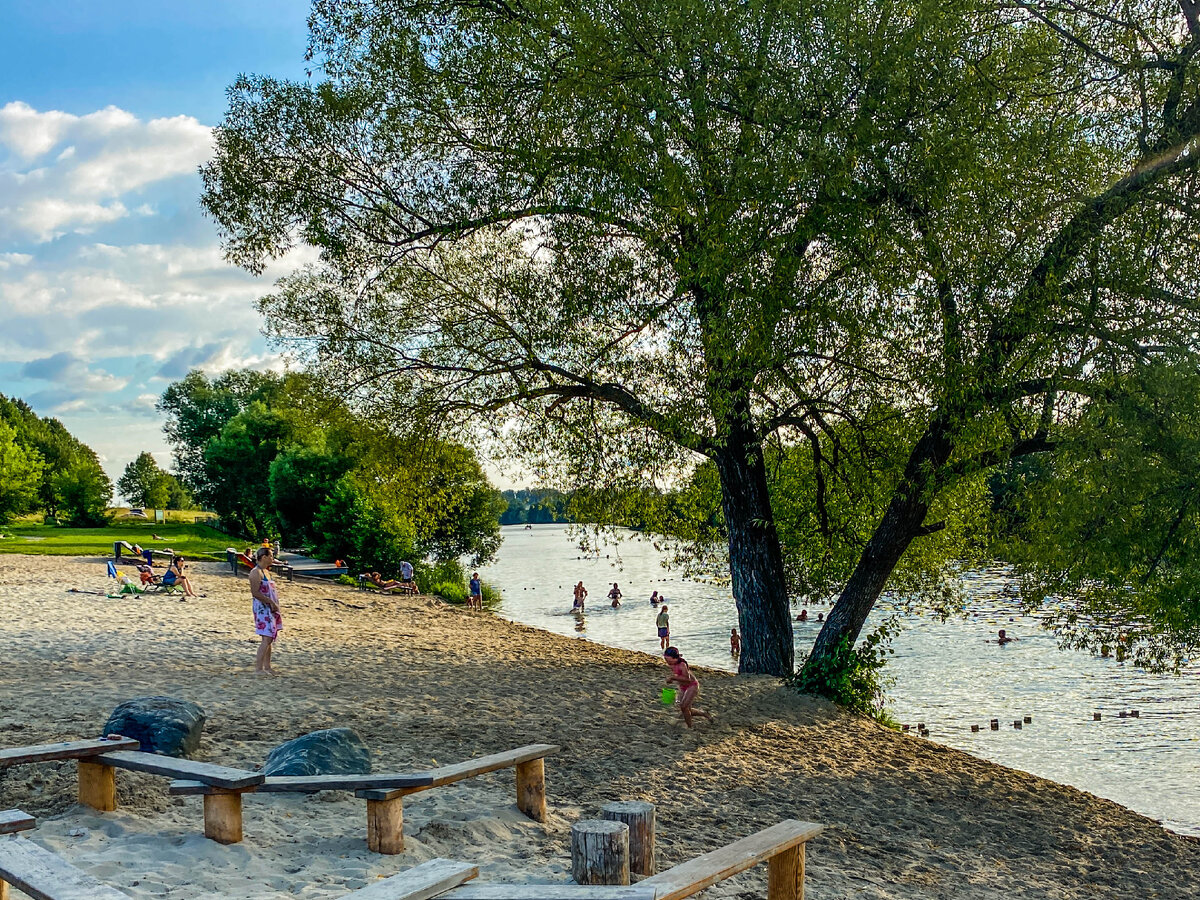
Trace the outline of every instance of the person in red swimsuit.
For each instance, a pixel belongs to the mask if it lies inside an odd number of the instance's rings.
[[[677,684],[680,695],[677,702],[686,726],[691,729],[694,715],[702,717],[711,722],[713,718],[711,714],[692,705],[698,695],[699,682],[691,672],[686,662],[677,649],[672,646],[664,650],[664,659],[671,668],[672,673],[667,679],[667,684]]]

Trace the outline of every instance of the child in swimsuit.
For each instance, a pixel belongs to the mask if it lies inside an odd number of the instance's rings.
[[[664,659],[671,668],[672,673],[667,679],[667,684],[676,683],[680,692],[677,702],[686,726],[690,729],[692,725],[693,715],[698,715],[711,722],[713,718],[711,714],[692,705],[698,695],[699,682],[691,672],[686,662],[675,647],[668,647],[664,652]]]

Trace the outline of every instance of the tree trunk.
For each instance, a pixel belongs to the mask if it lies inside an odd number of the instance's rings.
[[[909,458],[904,476],[894,493],[886,511],[868,542],[851,576],[823,626],[804,665],[805,671],[816,671],[822,661],[833,655],[843,638],[856,641],[867,618],[881,594],[890,575],[913,540],[921,534],[937,475],[950,457],[952,446],[949,428],[943,423],[934,423],[918,443]]]
[[[728,535],[732,590],[737,606],[742,640],[739,673],[768,674],[784,677],[792,674],[794,666],[793,633],[780,546],[769,498],[763,454],[760,444],[745,432],[734,432],[714,459],[721,480],[723,509]]]

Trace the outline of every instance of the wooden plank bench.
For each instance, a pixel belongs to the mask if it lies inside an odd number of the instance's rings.
[[[441,895],[437,900],[656,900],[658,890],[654,887],[644,887],[640,884],[629,886],[610,886],[565,884],[559,885],[537,884],[474,884],[454,889]]]
[[[117,751],[102,754],[85,763],[80,761],[80,802],[100,811],[110,811],[116,809],[115,769],[119,768],[199,782],[213,789],[204,799],[204,836],[221,843],[237,843],[243,839],[241,793],[254,789],[264,781],[263,774],[213,764],[135,751]]]
[[[804,888],[805,843],[823,831],[823,825],[795,820],[786,820],[743,839],[680,864],[638,882],[639,887],[653,886],[657,891],[656,900],[682,900],[717,882],[744,871],[765,860],[768,864],[768,900],[803,900]]]
[[[35,900],[130,900],[127,895],[98,881],[48,850],[22,837],[16,837],[0,841],[0,900],[8,900],[10,883]]]
[[[68,759],[81,759],[99,755],[117,750],[137,750],[140,745],[136,740],[121,738],[117,739],[86,740],[62,742],[40,745],[0,749],[0,769],[16,765]]]
[[[518,808],[531,819],[542,822],[546,819],[544,757],[559,751],[558,745],[533,744],[510,750],[418,773],[428,778],[429,783],[392,789],[362,789],[356,791],[356,797],[367,800],[368,848],[376,853],[393,854],[403,852],[403,800],[405,796],[505,768],[516,768],[516,799]]]
[[[690,860],[629,886],[616,886],[520,884],[473,884],[453,889],[441,895],[438,900],[683,900],[718,882],[744,871],[765,860],[769,866],[767,900],[803,900],[804,858],[805,843],[823,831],[822,825],[794,820],[786,820],[746,838]]]
[[[458,886],[478,875],[478,866],[445,859],[435,858],[403,872],[344,895],[355,900],[429,900],[442,894],[447,890]]]
[[[374,852],[395,854],[403,851],[403,797],[496,770],[516,767],[517,807],[529,817],[545,822],[546,810],[543,757],[559,751],[557,745],[535,744],[422,772],[403,774],[296,776],[271,776],[252,789],[260,793],[279,792],[311,792],[319,790],[346,790],[355,792],[356,797],[367,800],[368,848]],[[171,782],[169,793],[176,796],[201,795],[207,799],[222,792],[213,786],[193,779]]]
[[[34,828],[36,824],[35,818],[18,809],[0,810],[0,835],[11,834]]]

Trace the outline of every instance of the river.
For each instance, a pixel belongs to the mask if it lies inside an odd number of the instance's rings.
[[[925,723],[931,740],[1105,797],[1158,820],[1174,831],[1200,836],[1200,666],[1192,666],[1179,675],[1153,675],[1112,659],[1058,649],[1055,638],[1003,596],[1006,579],[1000,570],[979,570],[963,576],[964,590],[970,600],[966,616],[945,622],[926,616],[907,616],[886,670],[893,679],[888,707],[901,723]],[[650,594],[657,589],[670,607],[671,639],[693,663],[731,671],[737,668],[729,653],[729,629],[737,624],[735,604],[728,589],[685,579],[661,566],[661,555],[650,541],[629,531],[586,559],[563,525],[507,526],[498,559],[480,574],[501,592],[500,615],[533,627],[627,649],[659,653]],[[811,622],[795,623],[797,656],[807,652],[820,626],[814,619],[829,608],[809,607]],[[572,586],[581,579],[590,592],[583,618],[571,614]],[[1019,640],[1002,647],[985,642],[1001,627]],[[606,595],[615,581],[625,595],[622,608],[612,610]],[[1000,719],[1000,731],[989,730],[990,719]]]

